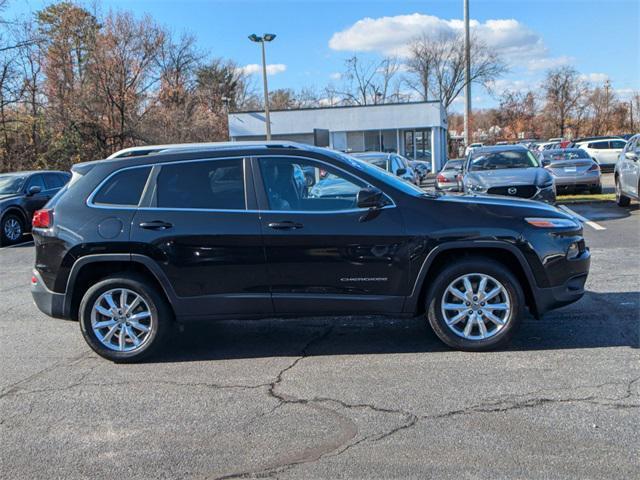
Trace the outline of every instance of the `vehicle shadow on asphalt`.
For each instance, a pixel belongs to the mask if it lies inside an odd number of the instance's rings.
[[[298,319],[241,320],[188,324],[182,333],[176,332],[161,353],[146,362],[178,362],[299,356],[362,355],[445,352],[450,350],[440,342],[422,317],[411,318],[363,317],[352,316],[335,318],[325,317]],[[502,351],[526,351],[616,347],[639,348],[640,314],[640,292],[608,293],[588,292],[580,302],[548,314],[538,321],[528,315],[510,345]]]

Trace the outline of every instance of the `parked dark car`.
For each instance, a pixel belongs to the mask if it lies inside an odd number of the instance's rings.
[[[352,154],[355,158],[374,165],[401,178],[406,181],[413,184],[418,185],[419,182],[417,173],[413,169],[406,158],[396,153],[372,152],[366,152],[364,153],[356,153]]]
[[[49,200],[54,195],[70,180],[71,174],[67,172],[53,171],[39,171],[35,172],[20,172],[0,174],[0,245],[6,245],[18,243],[22,238],[23,234],[31,231],[31,220],[34,212],[44,206]]]
[[[484,147],[476,150],[469,155],[465,163],[462,175],[462,188],[465,193],[512,196],[548,202],[555,202],[556,194],[553,177],[541,164],[534,154],[523,146],[515,145],[513,146],[504,146]]]
[[[506,344],[515,332],[527,308],[536,316],[582,297],[591,259],[578,220],[546,203],[499,197],[455,196],[426,192],[385,171],[335,151],[290,143],[238,144],[231,146],[84,163],[73,166],[74,182],[34,215],[35,263],[31,283],[32,294],[40,310],[53,317],[78,319],[84,339],[98,354],[116,361],[135,361],[157,351],[170,334],[172,322],[281,316],[384,314],[409,318],[424,313],[434,331],[448,346],[466,350],[485,350]],[[307,166],[354,185],[351,195],[300,195],[294,171]]]
[[[602,194],[601,173],[598,163],[591,158],[585,150],[574,148],[569,149],[564,149],[546,150],[540,153],[538,157],[542,164],[553,176],[556,189],[556,192],[572,192],[586,190],[593,194]]]
[[[421,185],[427,182],[428,176],[431,171],[432,166],[431,163],[423,160],[409,160],[409,164],[414,171],[417,175],[418,179],[418,185]]]

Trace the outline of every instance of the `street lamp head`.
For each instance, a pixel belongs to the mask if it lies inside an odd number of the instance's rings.
[[[265,33],[263,36],[264,41],[269,42],[275,39],[276,38],[276,34],[269,33]]]
[[[256,34],[252,34],[247,37],[253,42],[257,42],[258,43],[263,41],[263,38],[256,35]]]

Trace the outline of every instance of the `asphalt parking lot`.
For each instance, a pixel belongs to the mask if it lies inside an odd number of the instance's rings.
[[[77,323],[46,318],[33,306],[28,286],[33,258],[32,244],[0,249],[0,477],[4,478],[211,478],[269,477],[292,478],[635,478],[639,470],[640,420],[640,211],[637,204],[625,209],[609,204],[570,206],[576,212],[602,228],[584,227],[593,258],[587,296],[577,303],[546,315],[542,320],[527,319],[512,346],[505,350],[480,354],[456,352],[443,347],[422,320],[370,318],[231,321],[191,327],[173,338],[164,356],[140,365],[115,365],[96,356],[82,340]]]

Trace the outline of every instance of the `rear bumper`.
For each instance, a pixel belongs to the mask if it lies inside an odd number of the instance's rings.
[[[49,316],[56,318],[66,318],[64,314],[64,310],[65,294],[52,292],[45,285],[39,273],[35,269],[32,273],[33,279],[31,283],[31,293],[35,303],[39,310]]]
[[[583,255],[579,258],[574,260],[568,260],[571,264],[570,268],[566,268],[570,275],[561,285],[548,288],[543,288],[535,287],[533,293],[535,304],[535,311],[531,313],[538,317],[549,311],[578,301],[584,295],[585,291],[584,287],[587,279],[590,265],[590,253],[587,249]]]

